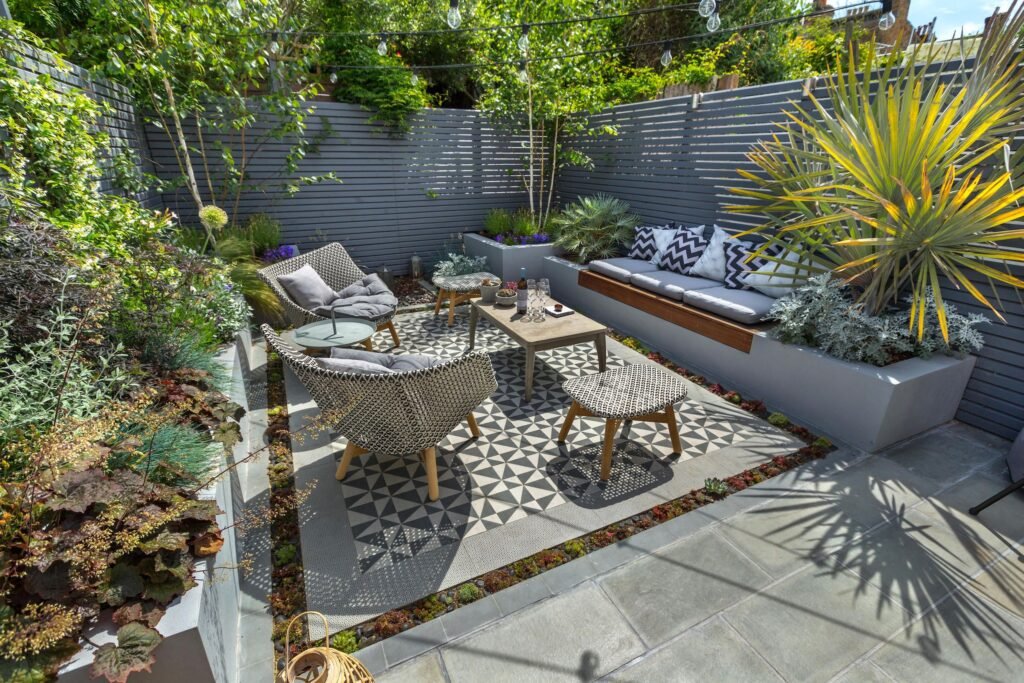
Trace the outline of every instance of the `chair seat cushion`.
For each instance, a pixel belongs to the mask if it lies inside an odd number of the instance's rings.
[[[722,286],[717,286],[712,288],[687,291],[684,295],[683,301],[688,304],[701,309],[744,324],[756,324],[764,319],[776,300],[770,297],[752,290],[733,289]]]
[[[630,279],[631,284],[654,293],[659,294],[678,301],[682,301],[686,291],[719,287],[721,284],[704,278],[684,275],[678,273],[662,270],[650,272],[634,274]]]
[[[323,279],[312,266],[306,264],[294,272],[278,276],[277,280],[295,303],[306,310],[313,310],[326,304],[336,298],[336,293]]]
[[[330,319],[332,314],[336,317],[353,317],[365,319],[376,319],[392,314],[397,308],[398,300],[377,274],[371,274],[335,293],[327,303],[310,309],[314,314]]]
[[[315,362],[321,367],[327,370],[350,374],[393,374],[394,371],[383,365],[376,363],[358,359],[338,358],[330,357],[315,359]]]
[[[607,276],[628,284],[632,275],[639,273],[652,272],[658,270],[657,266],[646,260],[625,257],[591,261],[589,265],[590,270]]]
[[[443,362],[441,359],[431,356],[418,354],[390,354],[350,348],[333,348],[330,360],[363,362],[374,364],[391,372],[406,372],[424,369],[436,366]]]

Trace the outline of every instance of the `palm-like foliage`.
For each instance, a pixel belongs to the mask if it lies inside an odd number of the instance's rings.
[[[911,328],[923,335],[925,305],[929,294],[934,297],[943,334],[948,334],[940,286],[945,280],[962,289],[1003,318],[971,278],[1024,287],[1024,281],[1010,273],[1005,264],[1024,261],[1024,252],[1007,247],[1007,242],[1024,238],[1024,231],[1011,224],[1023,216],[1024,185],[1018,155],[1006,152],[1023,129],[1019,113],[1024,104],[1024,85],[1018,72],[1024,61],[1015,38],[1024,26],[1024,11],[1014,2],[1004,23],[983,40],[976,69],[968,70],[964,63],[919,63],[915,52],[906,68],[893,59],[870,55],[865,75],[858,74],[853,62],[827,81],[831,108],[812,96],[812,109],[796,108],[778,136],[758,144],[748,156],[760,173],[739,171],[755,187],[732,190],[756,202],[729,208],[741,212],[761,212],[768,220],[749,232],[764,232],[769,244],[781,243],[812,262],[812,271],[832,271],[859,289],[859,303],[874,315],[909,295]]]
[[[568,205],[551,221],[553,242],[573,256],[581,263],[619,255],[625,246],[632,241],[639,217],[629,212],[629,204],[619,199],[604,195],[597,195],[582,198]]]

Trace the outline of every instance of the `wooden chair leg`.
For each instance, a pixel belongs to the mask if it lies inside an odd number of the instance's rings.
[[[448,326],[450,327],[454,325],[455,315],[455,310],[457,303],[457,292],[451,290],[450,294],[448,314]]]
[[[666,418],[666,422],[668,426],[670,434],[673,451],[673,453],[680,454],[682,450],[680,438],[673,405],[670,405],[665,408]]]
[[[400,339],[393,321],[389,321],[387,324],[387,328],[389,331],[395,346],[400,346]]]
[[[372,338],[367,338],[363,343],[365,349],[369,351],[373,351],[374,349],[373,347]]]
[[[466,417],[471,433],[474,438],[480,438],[481,434],[476,420],[474,415],[471,413]]]
[[[353,442],[349,442],[346,446],[336,471],[336,479],[340,481],[345,477],[348,468],[353,458],[367,452]]]
[[[606,422],[602,453],[601,472],[600,476],[602,480],[608,480],[611,474],[613,447],[618,424],[618,421],[613,419],[607,419]]]
[[[577,404],[574,399],[569,408],[566,417],[558,437],[558,443],[564,443],[566,440],[577,414]]]
[[[444,297],[445,291],[439,288],[437,294],[437,298],[435,304],[434,315],[436,316],[439,314]]]
[[[431,501],[436,501],[439,497],[439,489],[436,460],[436,447],[431,447],[424,450],[423,454],[425,469],[426,469],[428,484],[428,496]]]

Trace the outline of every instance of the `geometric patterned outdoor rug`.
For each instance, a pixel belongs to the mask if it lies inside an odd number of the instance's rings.
[[[673,454],[666,426],[641,422],[624,424],[616,444],[610,481],[599,480],[603,420],[578,418],[565,445],[556,443],[570,400],[560,386],[566,379],[597,372],[596,354],[591,343],[538,353],[532,401],[524,401],[525,356],[521,348],[501,331],[480,320],[475,345],[489,352],[499,388],[474,412],[482,435],[474,441],[465,422],[438,445],[439,500],[428,501],[425,470],[417,457],[396,458],[368,453],[354,460],[342,483],[331,476],[343,443],[294,444],[297,482],[317,480],[314,496],[304,504],[302,540],[309,606],[331,616],[332,628],[342,628],[370,616],[622,518],[701,485],[704,477],[684,476],[686,464],[749,441],[777,446],[755,459],[761,461],[796,448],[788,436],[722,400],[691,386],[691,397],[676,406],[683,453]],[[422,312],[396,318],[403,346],[394,353],[413,352],[448,358],[464,353],[467,347],[466,309],[461,307],[458,325],[448,328],[445,317]],[[363,579],[387,588],[388,597],[370,597],[358,585]],[[501,534],[502,546],[498,555],[486,552],[488,534]],[[757,463],[723,462],[722,477]],[[623,367],[627,362],[609,351],[608,368]],[[300,398],[293,377],[288,387],[290,405]],[[376,349],[391,346],[385,334],[374,338]],[[400,586],[391,585],[384,577],[403,576]],[[552,529],[551,519],[566,520],[566,524]],[[643,494],[660,494],[654,502]]]

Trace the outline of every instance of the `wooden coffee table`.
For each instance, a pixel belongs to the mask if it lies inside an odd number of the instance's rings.
[[[503,307],[474,300],[471,305],[469,333],[469,347],[474,349],[477,321],[481,315],[507,334],[526,350],[525,400],[531,400],[536,352],[588,342],[593,342],[597,351],[599,371],[606,370],[606,326],[577,313],[557,318],[548,316],[541,322],[529,322],[512,307]],[[551,305],[559,302],[549,299]]]

